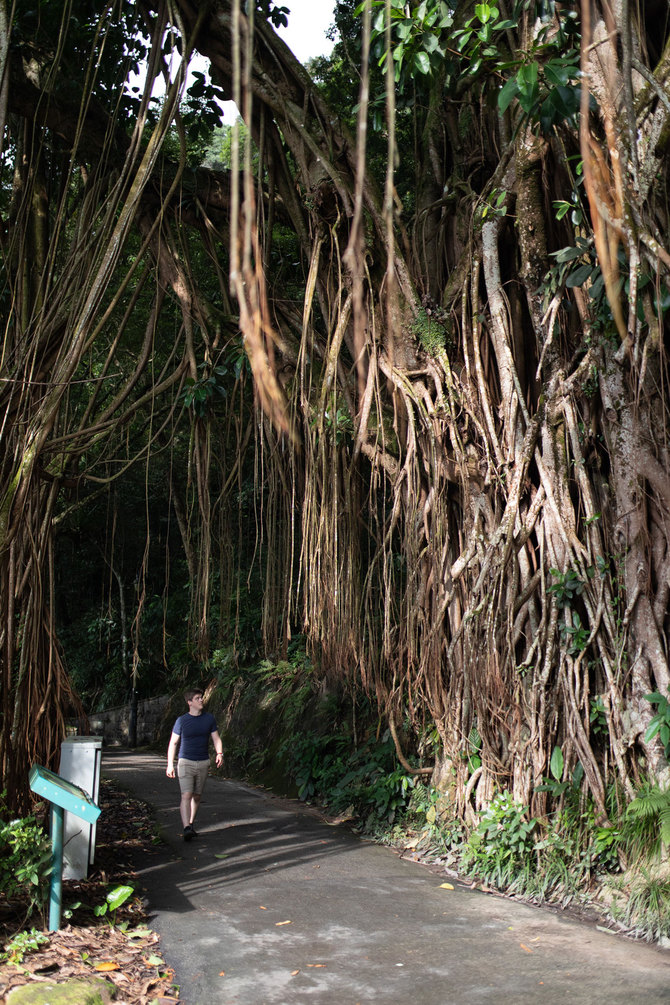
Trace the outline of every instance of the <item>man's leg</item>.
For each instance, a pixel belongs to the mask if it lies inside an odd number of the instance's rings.
[[[209,760],[197,763],[197,767],[194,767],[193,792],[192,792],[188,826],[192,827],[199,808],[209,769]],[[196,831],[193,831],[194,836]]]
[[[200,805],[201,798],[201,794],[197,793],[193,793],[191,801],[190,815],[189,824],[193,825],[196,816]]]
[[[200,795],[197,791],[201,786],[198,774],[197,765],[193,762],[180,759],[178,763],[178,775],[181,793],[180,808],[180,813],[183,829],[183,836],[185,841],[189,841],[196,835],[191,825],[200,802]]]
[[[182,792],[180,804],[180,813],[183,827],[186,827],[192,823],[192,802],[194,797],[192,792]]]

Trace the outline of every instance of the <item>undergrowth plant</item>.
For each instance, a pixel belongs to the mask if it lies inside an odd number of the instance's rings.
[[[0,955],[0,960],[5,960],[10,963],[20,965],[25,957],[28,953],[38,951],[41,946],[49,942],[48,936],[38,930],[34,926],[29,930],[24,930],[16,933],[10,941],[4,945],[4,950]]]
[[[117,885],[108,891],[103,902],[97,905],[93,909],[93,913],[98,917],[106,917],[111,927],[117,927],[123,931],[127,926],[127,922],[122,922],[117,926],[116,919],[117,915],[116,912],[134,893],[134,887],[129,885]]]
[[[397,767],[393,742],[388,731],[380,741],[369,739],[356,748],[352,748],[352,737],[344,731],[334,735],[321,736],[314,731],[291,744],[291,763],[300,799],[316,798],[335,813],[346,813],[359,819],[364,829],[369,831],[392,824],[406,809],[417,778]]]
[[[626,859],[631,863],[651,863],[660,861],[663,848],[670,845],[670,792],[661,790],[658,785],[645,783],[638,792],[636,797],[627,807],[620,821],[621,845]]]
[[[670,878],[660,876],[647,868],[640,868],[628,882],[621,880],[613,885],[615,893],[611,908],[612,917],[626,926],[633,936],[651,941],[670,937]]]
[[[528,809],[514,802],[510,793],[504,792],[496,795],[489,805],[481,813],[477,824],[470,834],[464,850],[461,862],[467,874],[480,877],[486,882],[503,888],[520,881],[534,870],[534,833],[537,827],[537,819],[528,819]]]
[[[51,846],[48,837],[34,815],[10,820],[0,796],[0,894],[8,901],[20,900],[25,906],[26,917],[32,915],[36,909],[42,909],[45,902],[47,886],[51,870]]]

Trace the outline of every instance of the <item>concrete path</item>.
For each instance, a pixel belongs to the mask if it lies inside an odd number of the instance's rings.
[[[292,1005],[305,1002],[332,1005],[565,1005],[622,1005],[670,1003],[670,952],[598,931],[595,926],[570,921],[557,913],[459,887],[451,890],[439,886],[449,878],[326,824],[300,807],[238,783],[210,777],[196,825],[200,837],[187,844],[181,840],[177,783],[165,776],[164,758],[149,754],[105,753],[102,773],[154,805],[166,844],[138,867],[147,890],[153,928],[160,933],[163,956],[174,967],[183,1005]]]

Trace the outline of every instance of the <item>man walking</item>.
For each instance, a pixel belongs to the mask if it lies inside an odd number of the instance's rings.
[[[167,777],[175,778],[174,759],[179,746],[177,770],[181,794],[180,811],[183,828],[183,839],[188,841],[197,836],[193,826],[209,769],[209,739],[211,735],[216,752],[216,767],[223,765],[222,743],[214,716],[203,710],[203,692],[198,689],[189,689],[183,693],[188,706],[188,712],[178,717],[173,728],[167,752]]]

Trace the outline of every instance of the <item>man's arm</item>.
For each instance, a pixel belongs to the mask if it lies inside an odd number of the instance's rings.
[[[167,766],[166,773],[168,777],[173,778],[175,777],[174,761],[177,749],[180,742],[180,735],[176,733],[172,732],[167,753]]]
[[[222,741],[218,732],[218,730],[213,730],[211,735],[216,751],[216,766],[219,767],[223,764],[223,756]]]

